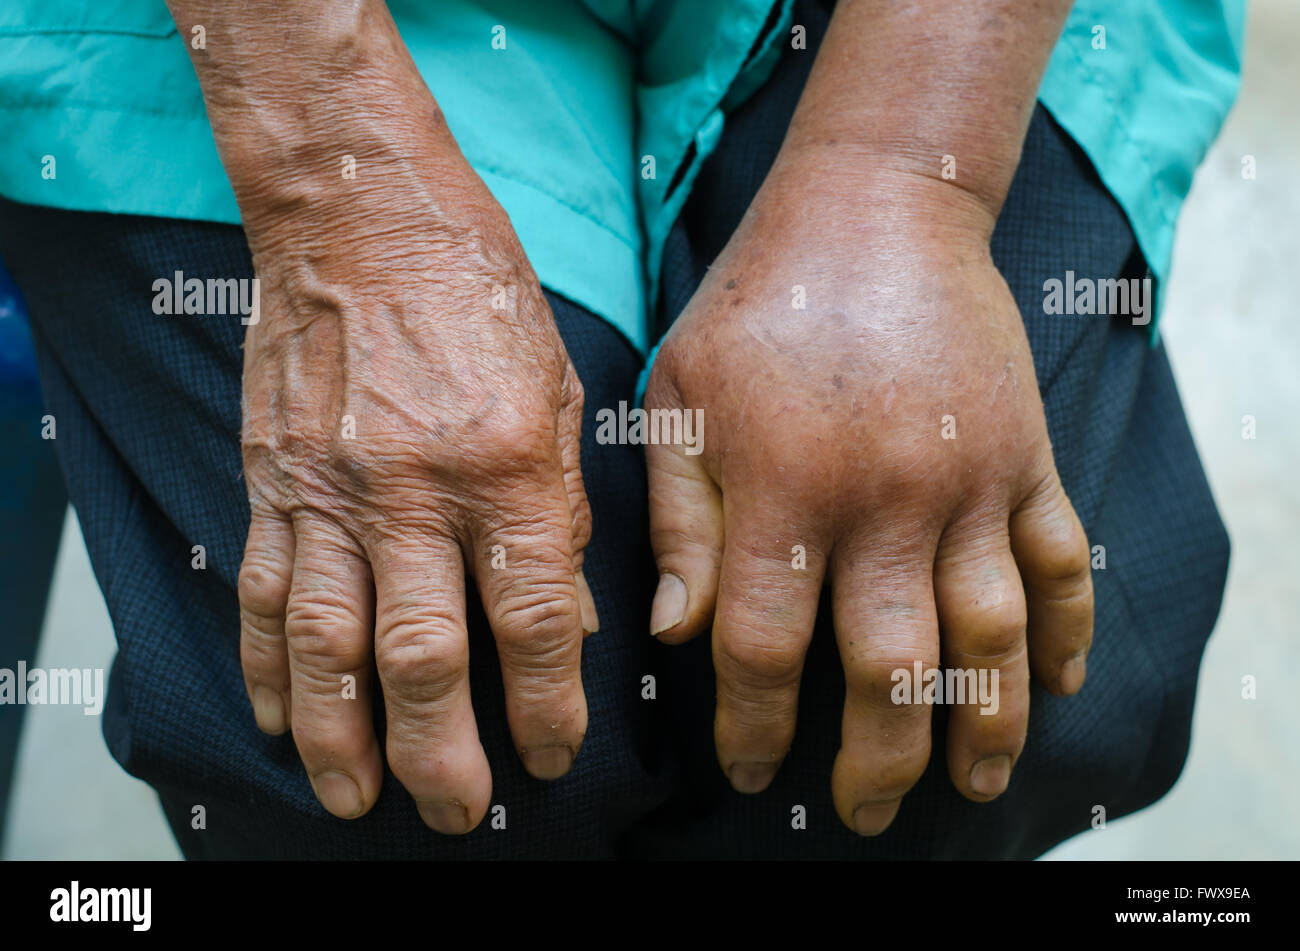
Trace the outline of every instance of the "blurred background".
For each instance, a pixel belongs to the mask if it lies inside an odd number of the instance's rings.
[[[1300,8],[1295,0],[1251,0],[1242,87],[1238,104],[1198,174],[1182,215],[1162,326],[1187,412],[1234,548],[1223,611],[1202,663],[1189,761],[1174,791],[1150,808],[1076,837],[1046,854],[1045,859],[1300,859],[1300,722],[1290,698],[1300,683],[1300,554],[1300,476],[1300,290],[1285,283],[1300,260]],[[0,758],[18,744],[0,857],[4,859],[180,858],[152,790],[125,774],[109,756],[98,719],[71,705],[27,707],[19,732],[13,708],[0,708]],[[64,520],[47,613],[36,656],[0,643],[0,667],[24,657],[32,667],[110,666],[115,648],[109,618],[89,565],[74,513]],[[4,566],[18,572],[39,570],[42,555],[6,536]],[[26,504],[56,510],[62,504],[56,484],[41,484]],[[1257,679],[1257,699],[1241,699],[1244,675]],[[1242,439],[1242,416],[1256,417],[1256,439]],[[1244,156],[1255,157],[1256,179],[1241,176]]]

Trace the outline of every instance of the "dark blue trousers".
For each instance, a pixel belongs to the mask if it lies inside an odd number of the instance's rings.
[[[1186,757],[1198,663],[1218,612],[1229,547],[1186,424],[1165,352],[1126,320],[1044,315],[1042,282],[1071,270],[1081,279],[1144,275],[1131,229],[1084,156],[1040,108],[993,242],[994,255],[1024,314],[1061,477],[1093,543],[1107,547],[1106,569],[1095,571],[1096,629],[1087,685],[1075,699],[1057,699],[1034,687],[1027,746],[1005,795],[990,804],[971,804],[952,789],[943,757],[945,716],[937,709],[932,764],[885,835],[867,841],[840,826],[829,792],[845,685],[824,609],[807,662],[796,743],[772,787],[753,798],[731,792],[712,754],[713,680],[706,638],[673,650],[653,642],[646,630],[656,569],[647,543],[646,480],[638,447],[596,445],[594,412],[632,398],[640,358],[613,329],[565,299],[547,295],[587,396],[582,463],[596,523],[586,569],[603,625],[582,654],[591,726],[572,773],[552,784],[525,775],[508,735],[494,642],[477,606],[470,619],[472,695],[507,826],[448,839],[426,829],[405,792],[390,775],[373,812],[352,822],[332,818],[317,804],[289,736],[267,737],[256,729],[239,671],[236,577],[248,523],[238,443],[242,328],[236,318],[158,317],[150,309],[152,281],[178,270],[195,276],[252,277],[248,248],[238,227],[0,204],[0,251],[29,300],[48,411],[58,418],[57,450],[120,643],[103,724],[109,747],[126,770],[154,785],[187,857],[427,858],[654,857],[1032,857],[1088,826],[1098,805],[1110,819],[1148,805],[1172,786]],[[703,170],[667,248],[659,320],[671,322],[732,230],[772,161],[812,57],[787,55],[773,79],[737,113]],[[814,42],[825,22],[818,6],[800,11]],[[191,545],[206,546],[207,570],[191,569]],[[657,676],[657,699],[641,699],[645,674]],[[791,828],[794,805],[807,809],[807,829]],[[206,829],[191,828],[195,805],[205,806]]]

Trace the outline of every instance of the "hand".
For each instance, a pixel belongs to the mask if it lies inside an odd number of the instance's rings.
[[[239,583],[242,666],[257,722],[265,732],[291,731],[320,802],[337,817],[359,817],[377,801],[384,767],[371,721],[372,657],[386,702],[388,763],[430,827],[445,833],[465,833],[481,822],[490,801],[492,775],[478,736],[467,676],[466,579],[475,580],[501,656],[509,726],[526,769],[540,780],[564,775],[582,743],[588,719],[579,666],[583,633],[597,628],[594,604],[581,572],[592,523],[578,465],[583,393],[540,288],[504,212],[463,159],[381,3],[315,5],[309,15],[295,5],[211,6],[173,1],[174,10],[203,16],[246,42],[213,44],[218,54],[195,56],[222,158],[238,199],[261,287],[261,316],[246,334],[242,444],[252,517]],[[303,40],[282,54],[261,48],[284,34]],[[255,30],[243,18],[257,15],[279,25]],[[353,178],[339,174],[344,153],[356,162]]]
[[[703,411],[703,453],[688,456],[681,446],[648,446],[652,540],[661,577],[651,627],[665,642],[680,643],[711,626],[717,689],[715,738],[719,762],[737,790],[757,793],[769,784],[793,740],[801,671],[824,581],[832,586],[834,627],[848,685],[840,748],[831,777],[836,808],[844,823],[865,836],[883,832],[930,759],[930,707],[894,702],[895,671],[943,666],[998,671],[998,712],[985,716],[974,702],[952,708],[946,759],[953,784],[968,799],[987,801],[1004,791],[1026,735],[1030,671],[1050,691],[1064,696],[1080,689],[1091,635],[1092,595],[1087,542],[1055,471],[1030,352],[1016,304],[990,257],[991,212],[966,192],[948,183],[905,173],[865,173],[862,155],[811,149],[783,152],[747,216],[657,353],[645,407]],[[798,286],[806,289],[806,310],[793,307]],[[794,567],[796,545],[806,550],[806,568]]]
[[[465,833],[480,821],[490,801],[491,778],[470,705],[465,607],[465,575],[475,577],[501,653],[510,727],[526,767],[536,778],[553,779],[567,771],[582,742],[588,716],[578,668],[584,625],[595,630],[595,609],[580,571],[592,524],[578,464],[583,394],[542,294],[506,221],[483,191],[454,225],[420,210],[418,193],[385,187],[364,223],[327,221],[310,230],[289,222],[285,233],[253,244],[264,297],[262,321],[249,329],[246,342],[243,447],[252,518],[239,584],[244,673],[260,727],[275,734],[289,725],[322,804],[340,818],[361,815],[376,801],[383,775],[371,721],[368,675],[373,651],[387,707],[387,760],[432,828]],[[518,296],[510,313],[492,310],[494,286]],[[355,678],[355,699],[344,699],[348,677]]]

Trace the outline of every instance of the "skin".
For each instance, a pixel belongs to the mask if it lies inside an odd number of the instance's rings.
[[[971,800],[988,801],[1004,791],[1026,738],[1031,674],[1055,695],[1073,694],[1083,683],[1093,623],[1088,541],[1057,477],[1021,314],[990,255],[989,240],[1018,159],[1041,74],[1069,7],[1060,1],[966,0],[911,6],[861,1],[839,5],[777,161],[745,218],[659,350],[646,397],[646,408],[704,409],[704,452],[688,456],[680,446],[648,446],[652,541],[662,578],[652,613],[651,632],[674,644],[711,629],[717,688],[715,739],[719,762],[738,791],[755,794],[769,785],[793,741],[801,671],[824,583],[831,585],[834,627],[847,683],[840,749],[830,781],[841,821],[864,836],[883,832],[930,760],[930,706],[892,702],[893,672],[921,665],[998,670],[1000,703],[996,715],[981,715],[977,704],[954,705],[946,754],[952,783]],[[957,158],[957,179],[942,178],[943,155]],[[806,549],[806,569],[791,567],[794,545]],[[806,310],[792,306],[795,285],[806,290]],[[953,420],[956,438],[944,438],[945,416]]]
[[[466,583],[476,583],[501,655],[510,729],[525,767],[540,780],[565,774],[582,744],[588,717],[579,668],[583,632],[597,629],[596,609],[581,572],[592,523],[578,464],[583,394],[537,281],[503,210],[465,162],[381,2],[229,3],[175,1],[171,10],[185,36],[193,22],[206,25],[207,50],[192,52],[223,162],[238,199],[262,292],[261,320],[248,328],[245,345],[242,446],[252,519],[238,584],[243,672],[258,725],[269,734],[290,730],[321,804],[342,819],[363,815],[378,799],[384,756],[432,829],[463,834],[481,822],[491,799],[491,774],[477,732],[467,678]],[[376,664],[387,713],[387,747],[381,754],[370,717],[371,661]],[[341,176],[341,156],[355,156],[355,179]],[[347,677],[355,678],[356,699],[343,696]],[[507,567],[491,566],[498,544]]]

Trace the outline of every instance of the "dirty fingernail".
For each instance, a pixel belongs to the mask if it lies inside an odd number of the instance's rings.
[[[455,800],[429,801],[417,802],[417,809],[424,822],[436,831],[443,834],[458,835],[469,831],[470,824],[467,810],[463,804]]]
[[[334,815],[341,818],[355,818],[363,812],[363,803],[359,786],[349,775],[337,770],[326,770],[313,777],[312,784],[318,798],[323,806]]]
[[[1000,794],[1007,788],[1011,772],[1011,758],[1006,753],[979,759],[971,768],[970,777],[971,788],[978,794],[992,797]]]

